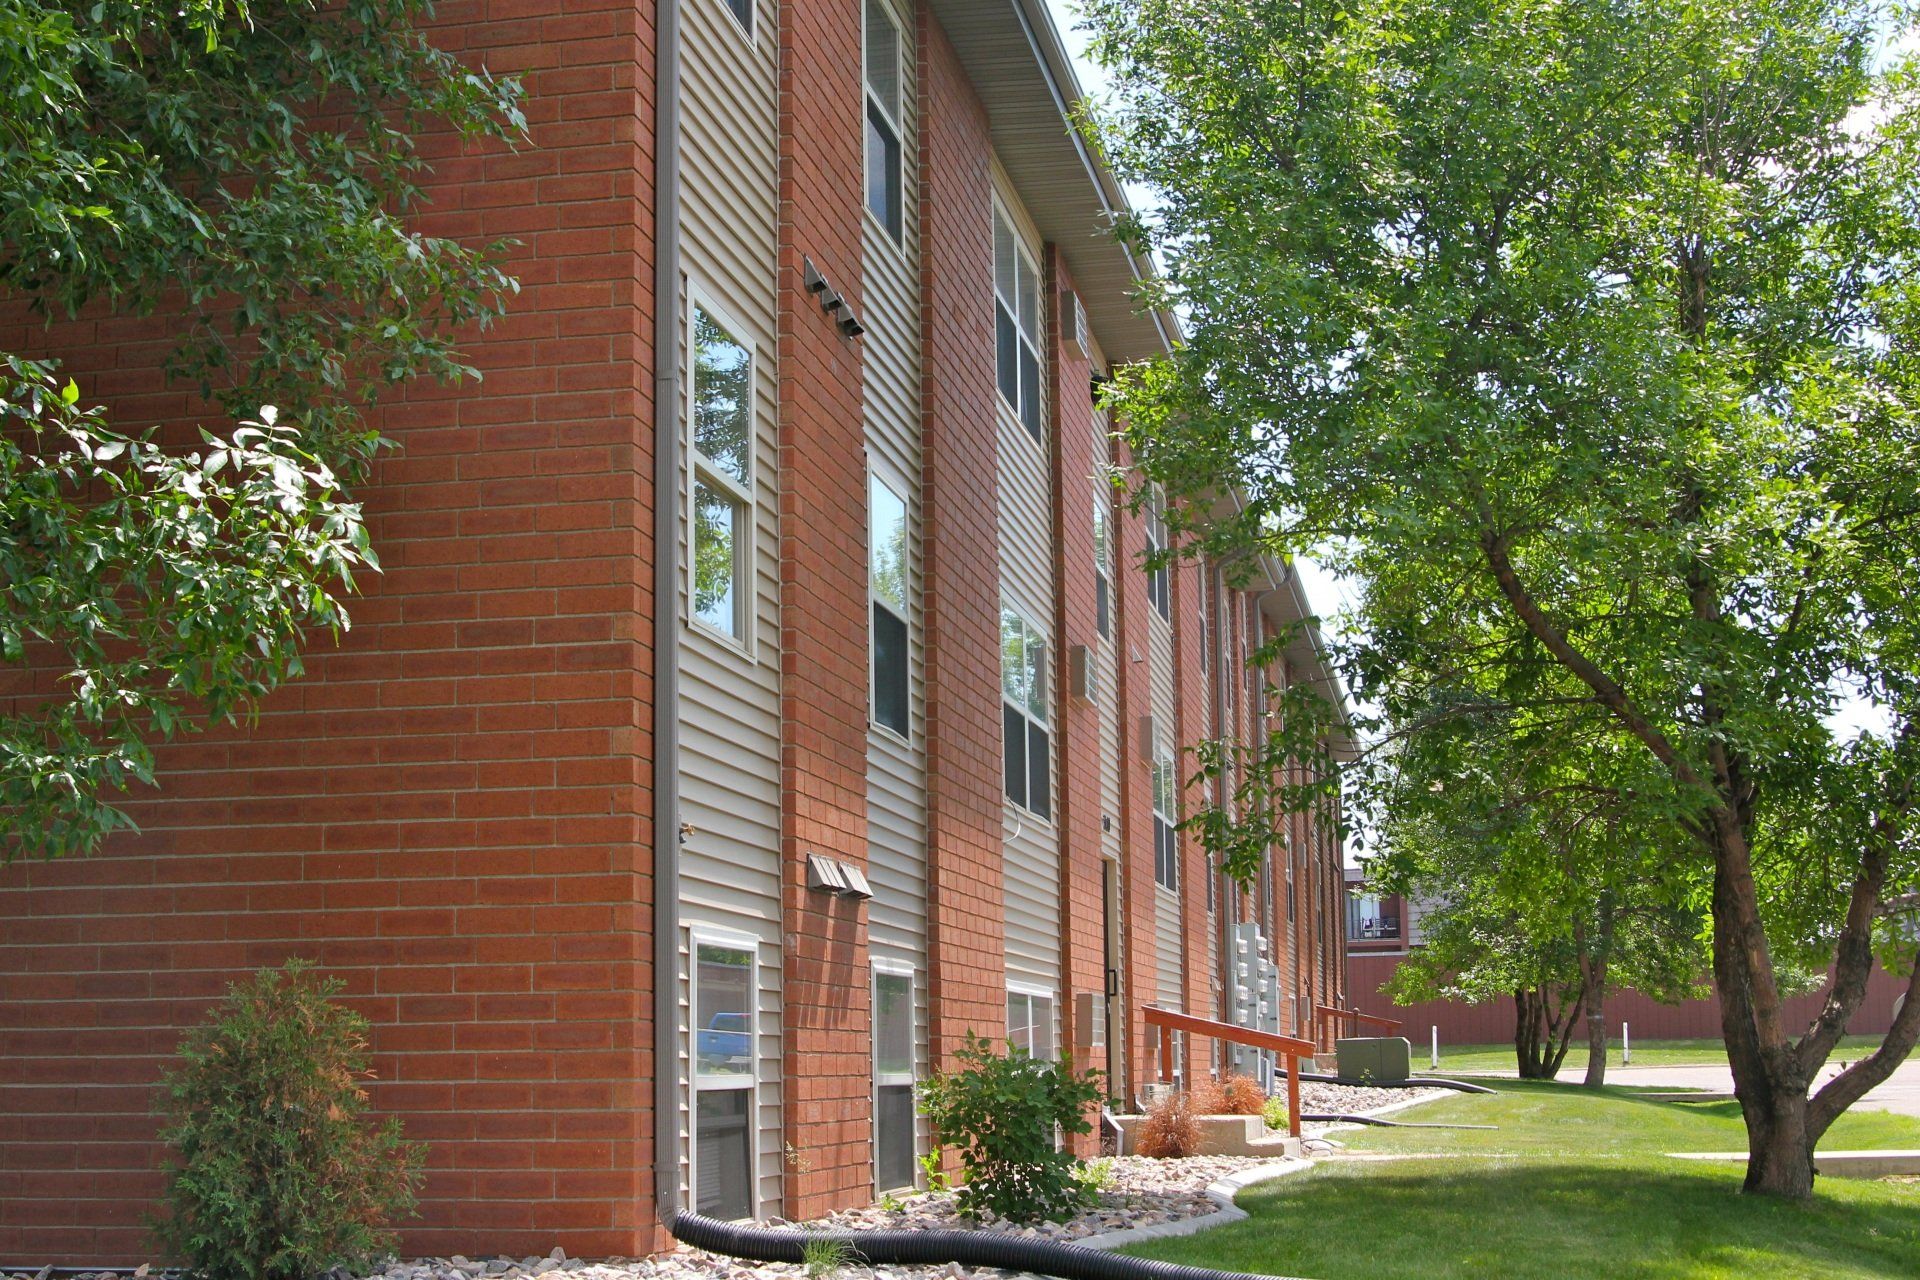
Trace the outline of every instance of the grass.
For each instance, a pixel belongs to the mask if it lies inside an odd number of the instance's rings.
[[[1313,1170],[1250,1189],[1238,1198],[1248,1220],[1192,1236],[1136,1247],[1128,1253],[1207,1267],[1342,1280],[1525,1280],[1549,1274],[1595,1274],[1623,1280],[1846,1280],[1920,1274],[1920,1182],[1820,1179],[1812,1203],[1795,1204],[1739,1195],[1739,1166],[1672,1160],[1666,1151],[1743,1149],[1744,1132],[1733,1104],[1661,1104],[1619,1087],[1591,1093],[1576,1087],[1504,1081],[1495,1095],[1443,1099],[1402,1114],[1409,1121],[1497,1124],[1498,1131],[1373,1129],[1344,1135],[1355,1152],[1414,1157],[1321,1162]],[[1836,1148],[1920,1146],[1920,1119],[1862,1111],[1842,1118],[1824,1145]]]
[[[1461,1155],[1596,1156],[1658,1155],[1680,1151],[1740,1151],[1747,1145],[1738,1103],[1662,1103],[1645,1100],[1646,1090],[1611,1086],[1593,1092],[1577,1085],[1514,1080],[1497,1082],[1495,1095],[1454,1095],[1425,1104],[1394,1118],[1418,1122],[1495,1125],[1495,1131],[1372,1128],[1341,1136],[1353,1150],[1398,1153],[1441,1153]],[[1819,1145],[1830,1150],[1920,1148],[1920,1119],[1883,1111],[1855,1109],[1841,1116]]]
[[[1727,1059],[1723,1042],[1717,1039],[1636,1041],[1632,1044],[1632,1066],[1665,1066],[1726,1065]],[[1439,1075],[1512,1074],[1516,1066],[1514,1047],[1509,1043],[1501,1044],[1453,1046],[1441,1045]],[[1876,1036],[1845,1036],[1830,1061],[1852,1061],[1877,1047],[1881,1039]],[[1570,1047],[1560,1075],[1577,1081],[1585,1071],[1586,1046],[1583,1039]],[[1618,1037],[1610,1039],[1608,1061],[1610,1068],[1624,1066]],[[1415,1072],[1427,1072],[1429,1059],[1426,1048],[1416,1042],[1414,1057]]]

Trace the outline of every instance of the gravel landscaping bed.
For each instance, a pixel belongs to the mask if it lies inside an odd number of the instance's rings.
[[[1301,1081],[1301,1108],[1302,1112],[1358,1114],[1392,1104],[1445,1096],[1453,1091],[1436,1088],[1379,1088],[1338,1085],[1309,1081]]]
[[[1218,1207],[1204,1193],[1206,1187],[1223,1176],[1272,1161],[1255,1157],[1204,1156],[1166,1161],[1134,1156],[1109,1159],[1110,1180],[1094,1207],[1065,1223],[1016,1224],[1000,1220],[974,1221],[959,1216],[948,1193],[917,1193],[798,1225],[770,1218],[769,1225],[797,1225],[816,1230],[898,1228],[991,1231],[1066,1242],[1114,1230],[1160,1224],[1214,1213]],[[544,1276],[563,1280],[745,1280],[749,1277],[798,1278],[806,1274],[800,1265],[750,1262],[682,1247],[661,1257],[643,1260],[615,1259],[593,1262],[567,1258],[560,1249],[545,1258],[429,1259],[393,1263],[363,1280],[524,1280]],[[1003,1275],[995,1270],[974,1271],[954,1264],[940,1267],[848,1267],[848,1275],[884,1280],[966,1280]]]

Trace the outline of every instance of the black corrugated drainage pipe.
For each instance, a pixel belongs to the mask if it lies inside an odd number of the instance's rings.
[[[958,1264],[1059,1277],[1063,1280],[1275,1280],[1270,1276],[1258,1276],[1117,1255],[1098,1249],[989,1231],[897,1229],[813,1232],[792,1228],[772,1228],[722,1221],[688,1212],[673,1218],[668,1228],[680,1241],[708,1251],[760,1262],[804,1263],[804,1250],[810,1241],[825,1240],[844,1244],[854,1259],[869,1266]]]

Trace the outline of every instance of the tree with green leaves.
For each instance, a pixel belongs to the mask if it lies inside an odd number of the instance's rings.
[[[1571,710],[1602,712],[1610,749],[1640,758],[1652,783],[1629,802],[1645,823],[1687,833],[1672,874],[1703,889],[1725,1040],[1749,1136],[1748,1190],[1798,1198],[1811,1194],[1813,1145],[1838,1115],[1891,1073],[1920,1037],[1920,976],[1880,1047],[1821,1084],[1821,1070],[1862,1004],[1876,949],[1894,966],[1913,960],[1912,893],[1920,876],[1913,787],[1920,776],[1920,345],[1920,82],[1898,47],[1913,25],[1905,7],[1841,0],[1359,0],[1087,0],[1095,47],[1117,90],[1099,132],[1123,177],[1152,187],[1158,205],[1121,231],[1158,250],[1167,270],[1148,300],[1182,310],[1190,336],[1174,357],[1127,373],[1113,397],[1144,471],[1176,495],[1240,490],[1244,512],[1192,537],[1216,558],[1256,551],[1314,553],[1352,581],[1361,598],[1340,661],[1387,742],[1433,732],[1464,699],[1512,706],[1511,732],[1542,730]],[[1821,1012],[1805,1026],[1788,1024],[1782,973],[1826,972]],[[1377,796],[1380,747],[1347,779]],[[1247,763],[1256,771],[1303,740],[1294,731]]]
[[[1670,873],[1676,850],[1685,849],[1686,833],[1670,823],[1647,827],[1648,812],[1632,803],[1639,789],[1656,781],[1647,762],[1610,741],[1602,714],[1591,709],[1561,718],[1544,732],[1516,725],[1504,705],[1458,706],[1425,732],[1397,740],[1379,797],[1381,853],[1368,865],[1369,885],[1422,903],[1421,944],[1398,968],[1387,987],[1396,1000],[1459,999],[1474,1003],[1509,995],[1515,1002],[1517,1063],[1522,1078],[1554,1078],[1576,1034],[1583,1030],[1587,1047],[1586,1086],[1604,1084],[1607,1060],[1606,1000],[1612,992],[1630,987],[1657,1001],[1674,1002],[1694,995],[1708,966],[1697,887]]]
[[[431,127],[469,138],[514,139],[524,131],[517,83],[463,65],[428,38],[428,0],[185,0],[0,0],[0,304],[47,319],[162,314],[170,319],[165,375],[197,395],[205,422],[196,444],[173,424],[112,420],[89,388],[57,371],[54,350],[0,351],[0,651],[24,690],[37,672],[53,675],[0,718],[0,858],[85,852],[127,821],[113,797],[153,778],[153,743],[208,720],[232,720],[301,669],[300,649],[311,630],[344,628],[354,569],[377,564],[351,492],[383,443],[365,417],[381,390],[423,375],[446,380],[475,376],[454,347],[454,332],[498,316],[515,283],[498,265],[500,246],[477,249],[410,229],[427,167],[415,136]]]

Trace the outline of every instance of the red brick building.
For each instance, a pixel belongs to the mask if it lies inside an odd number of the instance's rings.
[[[297,954],[340,976],[375,1028],[376,1102],[431,1145],[430,1174],[408,1249],[635,1255],[660,1246],[659,1205],[800,1218],[912,1183],[925,1142],[911,1090],[973,1031],[1102,1067],[1126,1100],[1166,1068],[1197,1076],[1228,1059],[1226,1046],[1180,1042],[1169,1065],[1137,1014],[1147,1004],[1305,1033],[1314,1003],[1342,997],[1342,881],[1337,840],[1304,819],[1250,892],[1220,881],[1176,822],[1202,799],[1183,750],[1207,736],[1261,733],[1269,680],[1331,683],[1307,638],[1278,670],[1249,671],[1248,652],[1305,614],[1300,586],[1275,564],[1244,581],[1191,561],[1149,574],[1139,558],[1166,530],[1116,500],[1107,475],[1126,464],[1092,398],[1096,377],[1167,348],[1174,321],[1135,310],[1136,263],[1103,231],[1124,197],[1065,119],[1079,90],[1041,0],[673,0],[656,7],[609,0],[448,0],[436,21],[446,47],[526,80],[532,143],[515,152],[447,143],[436,157],[433,233],[519,240],[513,314],[468,347],[485,379],[388,402],[381,425],[399,444],[364,495],[385,570],[352,605],[354,628],[242,732],[197,736],[164,752],[162,786],[131,805],[141,830],[91,858],[0,868],[0,1259],[106,1263],[145,1256],[141,1219],[159,1188],[152,1088],[180,1033],[234,977]],[[162,421],[189,415],[188,397],[158,377],[165,321],[101,319],[47,329],[0,312],[0,349],[55,356],[118,412]]]

